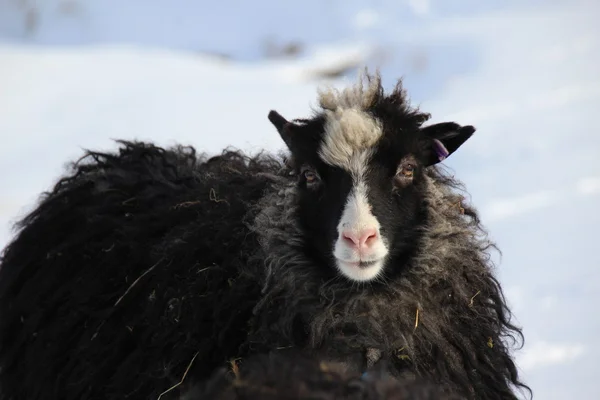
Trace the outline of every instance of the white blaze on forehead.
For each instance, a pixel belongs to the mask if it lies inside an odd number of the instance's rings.
[[[323,161],[328,164],[341,167],[351,173],[360,175],[356,168],[366,164],[374,147],[383,135],[381,124],[366,111],[374,106],[381,91],[381,79],[378,73],[370,77],[366,70],[360,74],[357,84],[339,91],[333,88],[326,88],[319,91],[319,103],[325,115],[324,135],[319,154]]]
[[[382,128],[379,122],[365,112],[354,108],[349,109],[325,110],[326,119],[323,138],[319,153],[320,158],[327,164],[343,168],[357,178],[361,175],[360,171],[367,165],[374,147],[381,138],[383,134]]]

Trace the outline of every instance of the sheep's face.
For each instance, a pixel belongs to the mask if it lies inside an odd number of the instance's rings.
[[[384,147],[375,145],[351,153],[344,162],[326,153],[331,150],[323,142],[319,160],[303,159],[299,160],[299,220],[304,229],[306,239],[323,259],[334,265],[341,274],[354,281],[369,281],[383,274],[388,261],[406,249],[423,217],[420,211],[423,195],[422,164],[409,152],[397,156]],[[332,134],[325,127],[325,134]]]
[[[275,112],[270,113],[270,119],[278,129],[292,153],[293,161],[298,174],[299,197],[298,218],[303,229],[308,250],[325,264],[334,267],[345,277],[356,282],[370,281],[382,276],[413,249],[419,229],[426,221],[424,202],[426,193],[424,170],[454,152],[475,130],[471,126],[462,127],[452,122],[420,127],[429,116],[408,110],[402,101],[401,94],[396,92],[389,96],[370,100],[368,107],[329,104],[313,119],[288,122]]]

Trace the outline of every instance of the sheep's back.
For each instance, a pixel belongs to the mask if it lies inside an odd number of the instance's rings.
[[[249,205],[257,201],[268,187],[268,180],[258,172],[275,172],[281,165],[267,157],[247,158],[236,152],[226,152],[215,158],[198,157],[190,147],[167,150],[140,143],[124,143],[118,154],[91,153],[74,166],[71,174],[61,180],[20,223],[16,238],[5,250],[0,271],[0,398],[52,399],[119,398],[134,394],[144,398],[155,397],[178,381],[192,358],[198,352],[195,374],[202,376],[234,356],[246,333],[246,326],[259,286],[244,269],[247,259],[257,246],[256,237],[247,227]]]

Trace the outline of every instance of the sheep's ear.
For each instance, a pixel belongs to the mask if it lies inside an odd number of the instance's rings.
[[[301,120],[289,121],[273,110],[269,112],[268,117],[271,122],[276,128],[287,147],[294,156],[302,157],[308,154],[314,154],[314,148],[318,146],[320,129],[322,122],[318,120]]]
[[[288,148],[291,150],[292,145],[291,140],[291,135],[294,124],[286,120],[284,117],[274,110],[271,110],[268,115],[268,118],[275,127]]]
[[[421,132],[424,136],[426,141],[425,160],[426,166],[434,165],[442,161],[448,157],[453,153],[472,136],[476,129],[472,125],[462,126],[453,122],[444,122],[421,128]]]

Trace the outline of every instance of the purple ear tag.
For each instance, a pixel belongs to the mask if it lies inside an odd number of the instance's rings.
[[[437,139],[433,139],[433,147],[436,154],[440,162],[441,161],[442,161],[448,157],[449,153],[448,151],[441,141]]]

